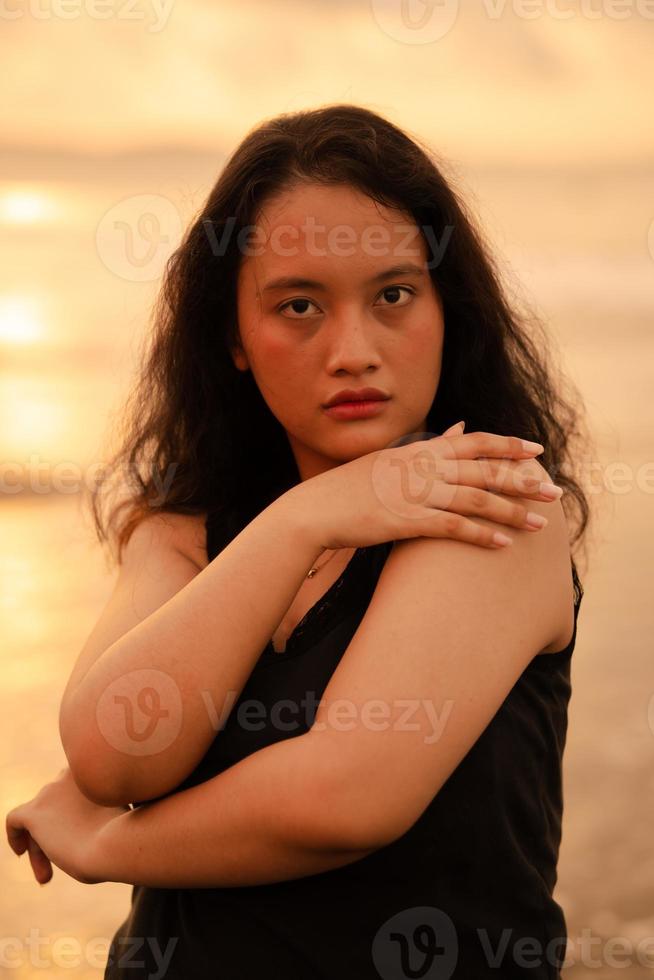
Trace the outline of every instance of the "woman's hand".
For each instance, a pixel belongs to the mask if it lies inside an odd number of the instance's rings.
[[[372,452],[299,483],[287,492],[294,500],[294,507],[306,512],[307,532],[316,535],[316,544],[325,549],[355,548],[414,537],[446,537],[493,548],[502,545],[494,540],[495,528],[471,520],[467,515],[478,515],[499,525],[535,530],[525,523],[529,509],[520,503],[507,501],[497,494],[513,495],[551,501],[559,498],[542,494],[540,479],[526,473],[524,464],[544,450],[536,443],[525,444],[520,438],[483,432],[463,434],[460,423],[439,436]]]
[[[124,813],[129,807],[105,807],[89,801],[77,787],[69,768],[64,768],[54,781],[46,784],[33,799],[12,809],[6,816],[6,831],[9,844],[17,855],[21,855],[27,850],[36,880],[43,885],[51,879],[53,864],[70,876],[83,883],[91,884],[106,880],[99,871],[98,846],[101,831],[108,823]]]

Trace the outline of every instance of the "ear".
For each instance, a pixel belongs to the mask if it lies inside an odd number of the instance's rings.
[[[230,348],[230,353],[235,366],[238,370],[245,371],[249,370],[249,362],[246,354],[240,343],[235,346]]]
[[[249,368],[249,364],[247,358],[244,351],[240,350],[238,351],[232,352],[232,357],[235,365],[238,369],[242,371],[247,371]]]

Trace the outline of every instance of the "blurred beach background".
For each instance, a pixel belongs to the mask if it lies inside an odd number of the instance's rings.
[[[0,53],[4,68],[0,155],[0,382],[2,672],[0,726],[2,813],[31,797],[66,764],[57,729],[58,704],[73,663],[114,585],[77,491],[105,458],[106,440],[127,392],[165,260],[208,193],[229,154],[252,126],[277,113],[347,101],[378,111],[429,145],[484,227],[512,290],[527,300],[547,324],[559,363],[582,395],[596,443],[584,469],[596,516],[573,666],[573,687],[565,761],[565,814],[556,898],[565,910],[570,938],[564,976],[575,979],[642,978],[654,971],[654,705],[652,569],[654,297],[654,127],[652,118],[654,5],[643,2],[422,3],[417,0],[302,0],[277,3],[193,0],[137,4],[19,0],[0,14]],[[128,911],[130,887],[118,884],[83,886],[57,870],[46,887],[36,885],[26,856],[17,859],[6,844],[0,850],[0,973],[9,977],[102,977],[109,939]]]

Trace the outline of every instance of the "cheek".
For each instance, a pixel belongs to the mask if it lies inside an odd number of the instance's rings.
[[[404,339],[405,343],[404,350],[408,363],[433,366],[434,371],[440,370],[443,342],[443,331],[442,324],[431,318],[426,318],[423,322],[416,324],[414,328],[408,331]]]
[[[400,353],[401,365],[400,370],[403,378],[405,390],[410,393],[416,404],[422,405],[425,399],[431,399],[434,394],[434,389],[440,379],[443,337],[440,325],[435,328],[433,320],[426,320],[418,324],[404,336]]]
[[[281,333],[267,329],[264,322],[260,322],[252,329],[247,338],[248,342],[248,355],[253,369],[258,376],[267,376],[282,370],[292,357],[290,346],[283,338]]]
[[[308,356],[297,343],[288,340],[279,335],[261,331],[251,347],[251,360],[253,372],[261,390],[272,408],[291,408],[302,405],[300,394],[306,391],[310,376]]]
[[[268,333],[262,332],[258,339],[254,353],[259,369],[272,376],[297,379],[299,368],[307,363],[307,355],[302,350],[301,346],[278,333]]]

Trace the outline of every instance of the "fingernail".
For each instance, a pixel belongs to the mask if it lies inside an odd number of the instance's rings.
[[[528,525],[535,528],[541,528],[547,525],[548,521],[545,517],[536,513],[528,512],[525,520]]]
[[[465,421],[462,421],[456,424],[459,426],[460,426],[462,431],[466,430],[465,429]]]
[[[544,482],[540,484],[539,490],[541,495],[552,499],[559,499],[563,494],[563,490],[562,488],[551,483]]]
[[[539,443],[526,440],[521,440],[523,448],[527,452],[544,452],[544,446]]]
[[[500,532],[495,532],[492,539],[494,543],[498,544],[503,546],[512,544],[512,539]]]

